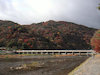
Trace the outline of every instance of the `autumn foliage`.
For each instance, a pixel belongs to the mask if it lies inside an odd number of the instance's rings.
[[[97,29],[93,28],[91,28],[81,25],[70,22],[60,21],[54,21],[52,20],[44,22],[29,24],[31,25],[22,25],[9,21],[4,21],[0,20],[0,47],[5,47],[17,49],[47,49],[66,49],[73,50],[71,49],[79,50],[84,49],[82,50],[87,49],[91,49],[90,40],[92,37],[94,33]]]
[[[92,36],[91,43],[92,47],[95,51],[100,53],[100,30],[96,31],[96,32],[93,37]]]

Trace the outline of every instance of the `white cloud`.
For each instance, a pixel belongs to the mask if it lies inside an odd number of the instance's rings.
[[[17,22],[21,24],[29,24],[34,22],[38,22],[50,20],[57,20],[72,21],[78,23],[87,25],[87,26],[100,28],[100,20],[99,22],[100,18],[100,11],[99,14],[96,8],[99,2],[99,0],[0,0],[0,19],[6,20],[4,19],[11,20]]]

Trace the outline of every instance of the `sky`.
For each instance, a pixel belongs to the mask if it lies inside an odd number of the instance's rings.
[[[16,22],[20,24],[28,24],[41,22],[51,20],[60,21],[64,21],[73,22],[79,24],[86,25],[86,26],[100,29],[100,12],[97,8],[99,3],[100,3],[100,0],[0,0],[0,20],[8,20]]]

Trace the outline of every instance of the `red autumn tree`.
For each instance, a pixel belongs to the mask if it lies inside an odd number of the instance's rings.
[[[92,38],[91,41],[91,45],[94,50],[99,53],[100,53],[100,30],[96,31],[96,32]]]

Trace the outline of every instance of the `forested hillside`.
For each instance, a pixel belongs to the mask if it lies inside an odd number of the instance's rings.
[[[90,40],[94,33],[97,29],[91,28],[81,25],[76,24],[74,23],[62,21],[55,21],[51,20],[46,22],[36,23],[34,23],[30,25],[22,25],[9,21],[4,21],[0,20],[0,47],[6,47],[16,49],[91,49],[90,42]]]

